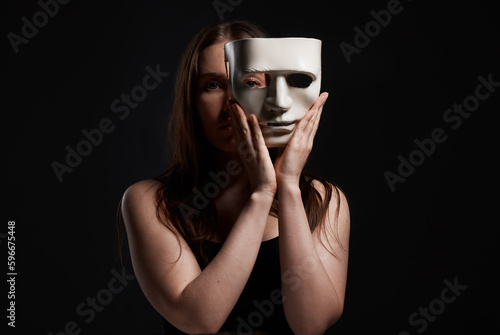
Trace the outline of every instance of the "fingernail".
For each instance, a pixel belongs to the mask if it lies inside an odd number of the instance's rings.
[[[329,93],[328,92],[324,92],[327,94],[324,94],[322,99],[322,103],[325,103],[329,95]]]

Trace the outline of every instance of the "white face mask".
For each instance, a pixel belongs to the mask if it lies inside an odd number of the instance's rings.
[[[226,67],[232,98],[240,104],[247,114],[255,114],[259,121],[267,147],[282,147],[287,144],[297,124],[310,108],[319,95],[321,82],[321,41],[316,39],[302,38],[251,38],[232,41],[224,44]]]

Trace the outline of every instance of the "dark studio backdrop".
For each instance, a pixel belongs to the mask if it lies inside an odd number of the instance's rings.
[[[336,182],[349,197],[352,223],[348,286],[344,315],[328,334],[489,334],[498,331],[498,275],[497,155],[500,89],[499,14],[492,1],[349,1],[328,3],[314,0],[299,2],[257,0],[177,1],[7,1],[3,2],[2,18],[3,48],[2,78],[4,85],[2,103],[7,188],[3,189],[1,234],[2,278],[11,279],[2,294],[3,325],[13,334],[160,334],[159,316],[145,299],[134,277],[122,272],[118,255],[115,219],[117,205],[125,189],[134,182],[158,175],[166,166],[164,139],[178,61],[189,40],[206,24],[219,19],[252,19],[273,35],[315,37],[323,40],[323,90],[330,93],[308,165],[310,171]],[[9,236],[15,236],[15,268],[8,269]],[[11,302],[15,303],[15,329],[8,326]],[[150,78],[145,89],[143,79],[150,73]],[[136,96],[127,104],[124,95]]]

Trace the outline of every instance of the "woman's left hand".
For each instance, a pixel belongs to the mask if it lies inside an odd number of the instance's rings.
[[[277,157],[274,164],[276,175],[278,185],[285,183],[293,183],[298,185],[300,176],[309,155],[312,149],[314,139],[319,123],[323,107],[328,97],[328,93],[325,92],[320,95],[310,109],[296,126],[294,133],[283,151]]]

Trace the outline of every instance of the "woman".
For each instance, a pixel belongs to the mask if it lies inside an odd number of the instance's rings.
[[[298,124],[284,151],[266,148],[255,114],[247,117],[239,104],[230,101],[225,70],[223,44],[235,39],[266,36],[256,25],[240,22],[221,22],[205,27],[188,46],[178,70],[175,98],[169,132],[173,149],[170,168],[157,179],[140,181],[127,189],[122,200],[122,210],[135,274],[146,297],[166,321],[167,333],[205,334],[226,331],[241,333],[257,330],[277,334],[323,334],[329,326],[336,322],[342,313],[346,286],[349,230],[349,212],[347,202],[341,191],[331,183],[304,173],[303,168],[310,152],[327,93],[322,94]]]

